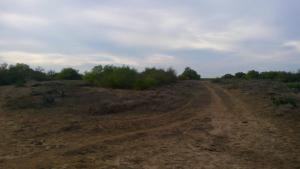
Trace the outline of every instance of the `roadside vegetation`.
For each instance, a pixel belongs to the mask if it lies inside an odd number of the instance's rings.
[[[200,80],[201,78],[201,76],[194,70],[188,67],[187,68],[186,67],[184,71],[178,78],[181,80]]]
[[[255,70],[251,70],[246,73],[242,72],[235,73],[234,75],[232,74],[226,74],[220,78],[225,79],[235,79],[258,80],[276,80],[284,82],[300,82],[300,70],[297,72],[293,72],[277,71],[273,71],[259,72]]]
[[[233,74],[226,74],[220,78],[212,79],[213,82],[222,84],[226,86],[230,89],[241,89],[245,91],[250,91],[260,93],[265,93],[266,98],[269,98],[274,106],[282,108],[295,110],[295,108],[299,106],[299,102],[300,82],[300,70],[296,72],[274,71],[260,72],[252,70],[245,73],[244,72],[240,72]]]
[[[296,92],[299,92],[300,90],[300,69],[298,72],[294,72],[276,71],[272,71],[260,72],[253,70],[251,70],[246,73],[242,72],[235,73],[234,75],[232,74],[226,74],[220,78],[219,78],[212,80],[215,82],[220,82],[222,78],[223,79],[227,79],[244,80],[271,80],[275,81],[284,82],[288,87]]]
[[[128,66],[99,65],[84,73],[85,74],[80,74],[78,70],[71,68],[63,68],[60,72],[50,71],[46,72],[43,68],[39,67],[32,69],[29,65],[19,63],[14,65],[0,64],[0,85],[10,85],[23,86],[26,82],[31,81],[40,81],[63,80],[83,80],[93,85],[98,86],[109,88],[126,89],[136,89],[141,90],[159,86],[173,83],[179,80],[200,80],[201,76],[194,70],[188,67],[184,71],[183,73],[178,76],[175,71],[171,68],[167,69],[147,68],[143,71],[139,72],[135,69]]]

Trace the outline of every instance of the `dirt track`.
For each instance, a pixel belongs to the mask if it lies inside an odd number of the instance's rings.
[[[159,169],[163,168],[178,169],[184,168],[207,169],[300,169],[299,143],[284,132],[270,120],[259,116],[251,107],[236,96],[223,88],[209,82],[193,82],[197,87],[187,102],[178,108],[169,112],[145,113],[140,114],[127,112],[123,114],[118,114],[96,117],[86,117],[69,114],[65,115],[51,114],[31,116],[20,113],[15,115],[0,110],[0,135],[1,139],[0,148],[0,168],[7,169],[62,169],[85,168],[89,169],[108,168],[132,168]]]

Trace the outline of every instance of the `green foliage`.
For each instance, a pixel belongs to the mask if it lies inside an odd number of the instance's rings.
[[[102,66],[100,65],[93,68],[90,72],[86,72],[83,79],[93,84],[105,87],[117,88],[126,89],[144,89],[165,84],[168,84],[176,81],[177,79],[174,69],[169,69],[166,71],[162,69],[150,68],[145,69],[143,72],[139,73],[134,69],[127,66],[118,67],[109,65],[110,66]]]
[[[18,64],[9,66],[8,74],[9,76],[9,81],[13,82],[14,83],[18,82],[19,83],[24,82],[29,79],[32,72],[32,70],[29,66],[25,64],[21,64],[17,63]]]
[[[236,79],[263,79],[274,80],[278,80],[284,82],[300,82],[300,71],[299,71],[296,73],[281,71],[272,71],[260,72],[253,70],[251,70],[246,74],[242,72],[240,72],[236,73],[234,77]],[[223,78],[227,78],[228,79],[233,78],[229,75],[224,75]]]
[[[263,79],[273,79],[271,80],[278,79],[283,79],[286,75],[287,73],[286,72],[274,71],[269,71],[267,72],[262,72],[260,73],[260,77]]]
[[[284,105],[290,105],[294,107],[297,107],[297,102],[295,98],[289,97],[281,97],[277,98],[272,98],[272,100],[273,104],[277,106]]]
[[[252,70],[248,71],[248,73],[246,74],[246,78],[249,79],[259,79],[260,77],[260,76],[259,72],[254,70]]]
[[[57,74],[57,78],[59,79],[68,80],[77,80],[81,79],[81,75],[77,72],[79,71],[72,68],[65,68],[63,69],[62,69],[60,73]]]
[[[231,74],[225,74],[225,75],[221,77],[224,79],[233,79],[235,77]]]
[[[134,86],[134,84],[137,78],[137,74],[138,75],[136,70],[131,68],[127,66],[118,67],[112,66],[104,66],[103,71],[100,78],[100,85],[105,86],[103,87],[122,88],[126,89],[133,88]]]
[[[166,71],[162,69],[150,68],[146,68],[139,76],[136,83],[135,88],[140,89],[145,89],[149,88],[166,84],[169,84],[177,81],[177,79],[176,74],[174,70],[170,68]]]
[[[91,83],[96,84],[100,82],[101,80],[101,75],[103,71],[103,69],[102,65],[97,65],[99,66],[96,66],[93,68],[92,69],[90,72],[85,72],[84,77],[83,75],[83,80],[87,81]]]
[[[246,74],[242,72],[239,72],[235,74],[235,78],[241,79],[245,79],[246,78]]]
[[[47,72],[46,75],[47,79],[50,80],[55,80],[58,75],[55,71],[51,70]]]
[[[287,85],[289,88],[294,90],[298,92],[299,90],[300,92],[300,83],[298,82],[294,82],[292,83],[288,83]]]
[[[14,84],[17,86],[23,86],[27,80],[35,80],[40,81],[47,80],[47,75],[45,74],[43,69],[39,67],[34,70],[29,67],[29,66],[25,64],[17,63],[16,65],[12,65],[8,66],[7,64],[1,64],[0,67],[0,85],[5,85]]]
[[[61,79],[66,80],[78,80],[82,78],[87,81],[93,84],[105,87],[127,89],[144,89],[152,87],[175,82],[177,78],[175,71],[171,69],[166,70],[153,68],[146,68],[143,72],[139,73],[134,69],[127,66],[118,67],[110,65],[104,66],[99,65],[94,67],[90,72],[85,72],[83,77],[79,74],[78,70],[71,68],[64,68],[61,72],[57,73],[55,71],[51,71],[45,72],[44,68],[38,67],[34,70],[25,64],[18,64],[14,65],[0,64],[0,85],[8,85],[13,84],[19,87],[23,86],[27,81],[34,80],[38,81],[51,80]]]
[[[180,80],[200,80],[201,78],[201,76],[194,70],[188,67],[184,69],[184,71],[179,77]]]
[[[38,67],[33,71],[32,72],[31,79],[39,81],[43,81],[48,80],[47,74],[46,74],[44,69],[40,67]]]
[[[7,70],[8,65],[4,63],[5,64],[1,64],[0,67],[0,85],[4,85],[9,84],[9,77],[8,68]]]
[[[300,82],[300,72],[297,73],[285,72],[284,76],[280,79],[281,81],[286,82]]]
[[[95,66],[91,71],[92,72],[86,72],[84,76],[83,75],[83,79],[91,83],[101,86],[105,87],[118,88],[128,89],[134,87],[138,74],[136,70],[131,68],[127,66],[118,67],[110,65],[104,66],[104,67],[100,65],[99,66]]]

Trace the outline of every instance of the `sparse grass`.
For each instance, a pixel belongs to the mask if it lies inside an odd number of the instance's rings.
[[[28,85],[23,88],[18,90],[25,90],[29,89],[28,93],[23,95],[23,94],[17,97],[12,97],[6,101],[6,106],[12,109],[37,109],[51,106],[55,104],[57,100],[66,97],[65,89],[66,87],[71,88],[67,86],[67,85],[54,82],[50,82],[48,83],[44,83],[46,84],[41,83],[38,85],[34,85],[29,87]]]
[[[16,84],[14,84],[16,88],[17,87],[24,87],[26,82],[21,80],[18,81],[14,83]]]
[[[222,79],[220,78],[215,78],[211,80],[211,82],[216,83],[221,83],[222,81]]]
[[[273,103],[273,104],[277,106],[284,105],[290,105],[294,107],[297,107],[297,100],[295,98],[291,97],[281,97],[277,98],[273,97],[271,98]]]
[[[297,92],[299,92],[300,90],[300,82],[297,83],[297,82],[293,83],[288,83],[287,86],[291,89]]]

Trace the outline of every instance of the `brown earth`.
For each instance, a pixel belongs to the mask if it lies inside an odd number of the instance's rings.
[[[53,105],[41,106],[43,95],[32,94],[36,87],[29,87],[17,88],[10,86],[0,87],[0,169],[107,169],[111,168],[138,169],[253,169],[300,169],[300,144],[299,123],[298,119],[273,115],[270,103],[258,94],[247,95],[238,89],[229,89],[220,84],[216,84],[206,81],[199,82],[187,81],[147,91],[112,90],[78,85],[64,90],[64,96],[50,95],[56,100]]]

